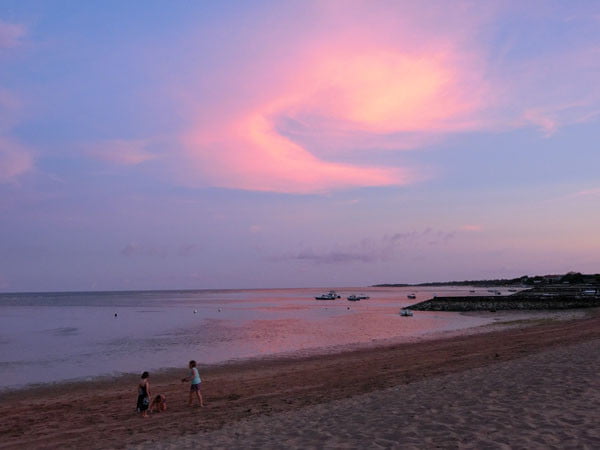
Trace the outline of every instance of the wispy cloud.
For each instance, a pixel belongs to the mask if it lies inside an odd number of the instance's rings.
[[[290,261],[309,262],[317,264],[362,263],[382,262],[391,260],[402,247],[421,245],[445,245],[455,237],[455,232],[448,232],[427,228],[421,231],[401,232],[383,236],[379,239],[364,239],[357,243],[348,245],[337,245],[331,249],[323,251],[316,251],[311,248],[306,248],[297,252],[278,256],[270,259],[277,261],[285,260]]]
[[[486,41],[479,38],[482,28],[491,24],[501,8],[470,5],[469,15],[451,5],[437,5],[434,12],[425,4],[403,7],[402,14],[393,14],[389,3],[384,7],[358,1],[315,6],[322,23],[336,25],[311,28],[311,35],[290,35],[286,57],[252,59],[238,54],[236,71],[245,76],[226,78],[215,89],[223,91],[221,98],[236,92],[236,102],[211,105],[210,115],[196,110],[197,122],[182,138],[185,166],[179,170],[186,182],[241,189],[295,193],[320,192],[366,186],[406,185],[430,177],[429,169],[421,167],[392,167],[377,163],[363,155],[380,152],[418,149],[439,141],[452,134],[476,131],[503,131],[521,127],[536,127],[549,139],[561,127],[598,117],[600,90],[593,79],[600,70],[598,49],[581,44],[575,49],[563,50],[522,60],[505,58],[495,65]]]
[[[146,139],[144,140],[110,140],[86,145],[88,154],[93,157],[107,162],[119,165],[137,165],[150,160],[157,158],[156,154],[150,152],[148,149],[151,140]]]
[[[130,242],[123,247],[119,252],[122,256],[129,257],[144,257],[164,259],[170,256],[187,257],[195,255],[199,247],[195,244],[184,244],[174,247],[163,245],[142,244],[135,242]]]
[[[525,111],[523,115],[524,120],[533,124],[537,126],[542,130],[545,137],[549,137],[555,133],[558,128],[558,122],[546,113],[542,111],[530,109]]]
[[[21,103],[18,97],[8,90],[0,86],[0,183],[16,183],[19,177],[33,169],[34,163],[33,152],[19,140],[13,136],[12,130],[19,122],[21,118]],[[24,25],[10,23],[0,20],[0,50],[13,48],[19,46],[26,33]]]
[[[582,190],[573,195],[579,197],[600,197],[600,188],[595,188],[597,189],[590,189]]]
[[[187,181],[241,189],[299,193],[322,192],[353,187],[403,185],[427,178],[427,171],[414,167],[390,167],[383,164],[349,162],[349,157],[384,148],[397,150],[418,147],[434,141],[437,135],[475,129],[481,121],[476,113],[494,98],[481,67],[481,55],[472,47],[468,47],[457,14],[429,14],[424,8],[410,7],[390,21],[389,12],[368,2],[352,2],[347,7],[337,3],[335,8],[318,3],[309,4],[325,23],[336,24],[334,29],[328,26],[312,30],[310,35],[289,35],[289,50],[285,58],[250,60],[243,55],[235,59],[243,68],[246,64],[252,70],[235,69],[245,76],[225,80],[216,89],[237,93],[235,103],[211,105],[210,116],[200,110],[195,126],[181,138],[186,150]],[[425,31],[419,21],[444,27],[447,34],[442,40],[434,30]],[[452,30],[446,26],[449,15],[457,22]],[[389,33],[389,39],[382,39],[381,27]],[[378,23],[379,29],[373,29],[371,19]]]
[[[460,230],[464,231],[479,232],[483,230],[483,228],[481,225],[473,224],[465,224],[460,227]]]
[[[17,47],[21,42],[26,33],[26,28],[20,24],[10,23],[0,20],[0,49],[5,49]]]
[[[15,183],[19,177],[32,169],[34,165],[34,160],[31,152],[24,146],[17,141],[12,139],[0,136],[0,183]]]

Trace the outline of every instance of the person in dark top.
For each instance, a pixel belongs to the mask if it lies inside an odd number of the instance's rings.
[[[146,370],[141,376],[140,384],[139,382],[138,387],[137,411],[141,413],[143,417],[147,417],[148,410],[150,403],[150,395],[149,374]]]

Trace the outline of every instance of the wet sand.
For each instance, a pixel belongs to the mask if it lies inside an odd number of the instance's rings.
[[[103,381],[51,385],[3,394],[0,399],[0,448],[62,448],[73,447],[102,448],[214,446],[235,447],[289,446],[294,447],[437,447],[540,447],[557,446],[598,447],[599,400],[598,372],[600,341],[600,314],[596,311],[584,319],[544,323],[478,334],[383,346],[328,355],[255,361],[201,368],[206,408],[188,408],[186,404],[188,387],[178,381],[187,371],[168,371],[151,377],[152,393],[166,393],[169,411],[143,419],[134,414],[138,376],[125,376]]]

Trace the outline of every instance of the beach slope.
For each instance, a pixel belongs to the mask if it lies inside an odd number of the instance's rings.
[[[348,428],[358,435],[353,438],[341,431],[331,438],[331,445],[347,440],[350,447],[356,439],[372,439],[362,434],[371,425],[392,415],[401,423],[380,439],[399,442],[409,439],[431,439],[432,446],[445,435],[456,444],[460,435],[468,429],[483,436],[492,433],[483,420],[467,419],[480,400],[497,399],[488,406],[496,415],[496,423],[513,420],[521,414],[535,414],[524,405],[505,403],[510,396],[521,392],[523,401],[535,401],[538,420],[551,420],[557,405],[565,404],[565,423],[574,428],[567,432],[559,428],[553,439],[574,439],[581,435],[592,441],[597,436],[587,433],[588,422],[578,413],[580,406],[566,403],[573,395],[589,398],[589,418],[598,420],[597,386],[586,371],[597,370],[600,333],[600,316],[596,311],[584,319],[555,321],[470,335],[383,346],[334,354],[296,358],[259,360],[201,368],[207,408],[186,407],[188,387],[179,381],[186,371],[169,370],[151,377],[153,393],[165,393],[170,410],[143,420],[134,413],[138,376],[134,375],[101,381],[50,385],[2,394],[0,398],[0,448],[53,448],[76,447],[97,448],[124,448],[145,445],[167,445],[187,436],[211,446],[212,432],[227,433],[239,426],[242,431],[246,420],[259,420],[264,424],[273,423],[270,416],[280,413],[315,415],[315,420],[328,422],[330,435],[340,421],[363,421],[365,425]],[[564,352],[564,356],[545,372],[553,357],[541,364],[535,362],[536,355],[554,349]],[[454,408],[446,424],[436,431],[438,411],[453,404]],[[456,373],[453,388],[422,384]],[[502,365],[518,359],[530,367],[514,373]],[[356,404],[332,417],[329,411],[341,400]],[[391,387],[404,396],[385,404]],[[294,445],[302,445],[301,429],[306,426],[300,421],[295,428],[298,435]],[[531,385],[540,382],[541,390],[531,391]],[[428,420],[418,419],[423,413],[431,414]],[[373,400],[357,396],[373,394]],[[463,396],[466,403],[455,402]],[[487,368],[483,373],[471,370]],[[561,385],[566,391],[557,390]]]

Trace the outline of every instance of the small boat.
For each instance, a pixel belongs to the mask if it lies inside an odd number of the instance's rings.
[[[400,315],[404,317],[411,317],[413,316],[413,312],[411,310],[407,309],[403,309],[400,311]]]
[[[347,300],[350,301],[360,301],[361,299],[361,297],[356,295],[351,295],[347,297]]]
[[[316,300],[333,300],[341,298],[335,291],[332,290],[327,293],[328,294],[323,294],[315,297]]]
[[[407,298],[410,299],[416,299],[416,295],[414,293],[412,294],[407,295]]]
[[[473,290],[468,291],[471,293],[475,293],[477,291]]]
[[[356,297],[360,300],[370,299],[370,297],[364,294],[360,294]]]

